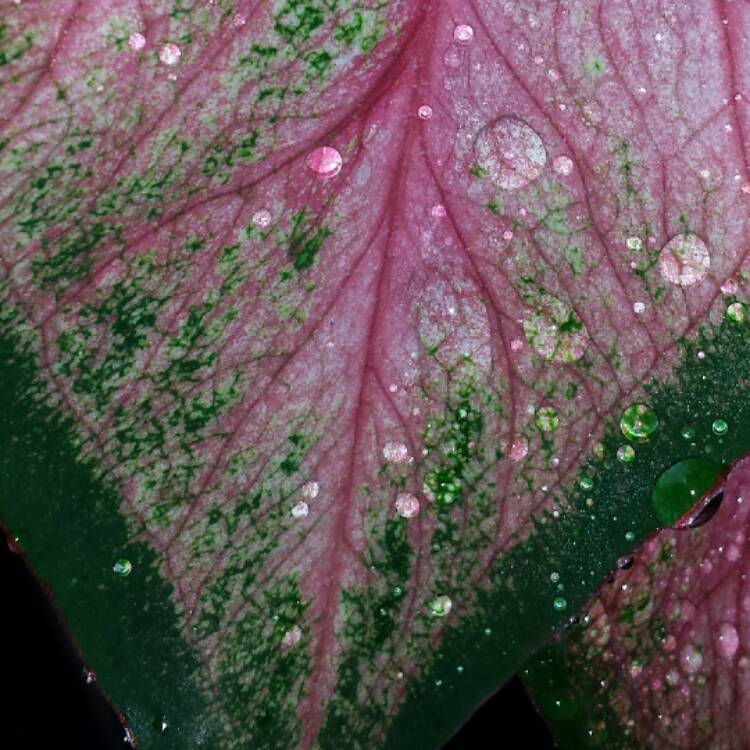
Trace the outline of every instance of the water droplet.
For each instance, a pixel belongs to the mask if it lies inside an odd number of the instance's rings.
[[[309,507],[307,503],[301,500],[292,507],[290,512],[292,517],[297,518],[302,518],[307,516],[309,512]]]
[[[232,21],[232,26],[236,28],[241,28],[247,23],[247,19],[245,15],[241,13],[236,13]]]
[[[554,571],[550,574],[549,578],[552,583],[558,583],[560,579],[560,575],[558,572]]]
[[[319,483],[315,481],[308,481],[302,486],[301,491],[301,496],[308,500],[311,500],[317,497],[319,493],[320,487]]]
[[[428,105],[423,105],[418,108],[418,117],[423,120],[428,120],[432,117],[433,113],[432,108]]]
[[[724,658],[729,659],[733,658],[737,651],[739,646],[739,637],[736,629],[732,624],[725,623],[720,627],[717,639],[717,648],[719,652]]]
[[[691,426],[684,426],[681,431],[681,436],[686,440],[691,441],[695,438],[696,434],[696,430]]]
[[[664,246],[659,257],[659,266],[662,277],[668,282],[685,287],[692,286],[701,282],[707,276],[710,265],[710,258],[708,249],[705,242],[695,234],[689,233],[683,233],[674,237]]]
[[[637,314],[641,314],[645,312],[645,303],[641,302],[635,302],[633,305],[633,311]]]
[[[419,501],[416,496],[410,493],[402,493],[397,496],[395,504],[396,509],[400,516],[407,518],[413,518],[418,514],[420,507]]]
[[[295,625],[294,627],[284,633],[281,642],[282,649],[286,650],[294,646],[301,640],[302,634],[300,627]]]
[[[723,283],[720,288],[723,294],[728,295],[735,295],[738,290],[738,285],[735,279],[730,278]]]
[[[594,487],[594,482],[592,478],[587,476],[583,476],[579,481],[579,485],[582,489],[586,490],[590,490]]]
[[[521,120],[512,116],[504,116],[480,132],[475,143],[475,154],[478,164],[487,170],[490,180],[499,187],[506,190],[513,190],[523,188],[542,174],[546,161],[546,152],[542,140],[534,130]]]
[[[642,249],[643,245],[642,239],[636,236],[632,236],[627,238],[626,245],[628,249],[634,251],[638,251]]]
[[[626,556],[618,559],[617,563],[617,567],[622,570],[626,570],[632,568],[635,559],[631,556]]]
[[[628,463],[633,461],[635,457],[635,451],[632,446],[628,445],[624,445],[619,447],[616,454],[618,459],[619,460],[624,463]]]
[[[686,526],[691,529],[698,528],[704,525],[714,517],[720,508],[724,495],[723,490],[719,490],[711,496],[708,500],[699,510],[694,516],[687,521]],[[711,565],[710,561],[703,561],[707,565]]]
[[[171,66],[175,65],[179,62],[181,55],[181,50],[176,44],[168,43],[161,48],[159,55],[159,59],[163,64]]]
[[[431,210],[431,214],[433,218],[442,218],[446,216],[446,210],[444,206],[439,204],[434,206],[433,206]]]
[[[128,42],[129,47],[133,51],[140,51],[145,47],[146,43],[146,39],[144,35],[138,32],[135,32],[129,35]]]
[[[627,531],[624,536],[625,540],[628,542],[634,542],[636,537],[634,532],[632,531]]]
[[[574,166],[573,161],[568,156],[560,155],[553,159],[552,165],[555,172],[561,176],[568,176],[572,173]]]
[[[535,424],[540,431],[545,432],[556,429],[559,425],[559,418],[556,410],[552,407],[542,407],[536,412],[535,419]]]
[[[319,146],[309,153],[306,159],[306,166],[315,174],[325,179],[329,179],[338,175],[341,170],[343,162],[340,152],[336,149],[330,146]]]
[[[509,454],[510,459],[515,462],[521,461],[528,454],[528,441],[524,438],[518,438],[512,442]]]
[[[122,577],[126,577],[131,573],[132,569],[132,565],[130,561],[123,558],[119,559],[114,563],[113,568],[114,573]]]
[[[733,322],[740,323],[744,322],[747,318],[747,306],[741,302],[734,302],[727,307],[726,312],[726,317]]]
[[[385,460],[391,463],[401,464],[408,463],[410,459],[407,446],[405,444],[392,441],[385,442],[382,452]]]
[[[270,212],[267,210],[263,209],[254,213],[252,217],[252,221],[254,225],[260,228],[265,228],[269,226],[272,218]]]
[[[712,428],[713,432],[717,435],[723,435],[727,433],[729,427],[727,422],[723,419],[715,419],[712,424]]]
[[[628,407],[623,413],[620,420],[620,428],[624,436],[631,440],[646,440],[652,435],[659,425],[658,419],[654,411],[647,404],[637,403]]]
[[[567,602],[565,598],[561,597],[556,597],[553,601],[553,606],[555,610],[560,611],[564,610],[567,606]]]
[[[397,585],[393,587],[393,594],[398,597],[402,595],[403,591],[402,587]]]
[[[444,617],[448,615],[452,608],[452,601],[448,596],[439,596],[430,601],[429,608],[433,616],[440,617]]]
[[[722,467],[715,462],[701,458],[689,458],[675,464],[662,473],[657,480],[652,493],[652,503],[658,519],[664,524],[672,525],[710,489],[722,472]]]
[[[474,36],[474,30],[470,25],[460,24],[454,28],[454,39],[459,42],[464,43],[470,42]]]
[[[701,651],[692,644],[687,644],[682,650],[680,657],[680,662],[684,671],[689,674],[694,674],[699,671],[703,663],[703,657]]]

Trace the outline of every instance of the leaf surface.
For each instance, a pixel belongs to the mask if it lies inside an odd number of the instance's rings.
[[[3,472],[19,496],[3,497],[1,515],[12,528],[26,527],[30,559],[54,591],[87,658],[148,747],[435,747],[584,599],[628,542],[657,525],[649,491],[668,457],[678,458],[677,423],[667,418],[708,388],[706,409],[741,397],[740,383],[704,384],[695,354],[685,354],[685,379],[645,391],[645,383],[668,379],[683,355],[679,342],[703,326],[709,339],[726,306],[746,293],[746,109],[742,98],[744,6],[688,3],[672,10],[653,3],[341,2],[24,2],[10,6],[0,27],[3,314],[9,423]],[[655,433],[630,421],[640,469],[617,461],[622,410],[640,402],[658,417]],[[562,598],[549,580],[551,571],[570,581]],[[61,531],[80,542],[61,550]]]

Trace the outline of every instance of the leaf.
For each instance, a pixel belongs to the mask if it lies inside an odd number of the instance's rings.
[[[619,554],[660,522],[649,495],[666,462],[681,459],[681,415],[717,419],[742,400],[745,384],[729,376],[704,381],[694,335],[716,363],[746,356],[744,243],[746,174],[740,100],[735,99],[738,39],[694,2],[658,17],[665,30],[651,34],[652,6],[639,13],[622,2],[458,4],[454,12],[424,3],[279,0],[273,4],[153,0],[149,3],[19,3],[2,21],[2,207],[4,416],[1,515],[54,593],[81,650],[145,747],[435,747],[590,594]],[[725,445],[727,462],[750,446],[745,420]],[[628,436],[638,460],[626,465],[615,457]],[[716,329],[729,302],[735,319]]]
[[[621,568],[585,609],[581,619],[563,642],[543,649],[526,668],[526,678],[546,715],[559,731],[564,747],[600,746],[610,748],[669,747],[682,748],[743,747],[747,737],[750,700],[750,661],[746,652],[750,602],[745,547],[748,535],[747,497],[750,490],[750,460],[744,458],[728,473],[715,517],[698,527],[660,531],[621,564]]]

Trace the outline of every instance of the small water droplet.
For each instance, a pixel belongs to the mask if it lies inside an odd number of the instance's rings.
[[[413,518],[418,514],[420,507],[419,501],[416,496],[410,493],[401,493],[396,497],[395,506],[399,515],[405,518]]]
[[[407,446],[405,444],[392,441],[387,441],[382,450],[383,456],[387,462],[399,464],[408,463],[410,459]]]
[[[567,606],[567,602],[565,598],[561,597],[556,597],[553,601],[553,606],[555,610],[560,611],[564,610]]]
[[[723,419],[715,419],[712,424],[712,429],[715,434],[720,436],[726,434],[728,430],[729,426],[727,422]]]
[[[554,571],[550,574],[549,578],[552,583],[558,583],[560,579],[560,575],[558,572]]]
[[[459,24],[454,29],[454,39],[461,43],[468,43],[474,38],[474,30],[470,25],[464,24]]]
[[[552,407],[542,407],[536,412],[535,419],[535,423],[538,429],[543,432],[551,431],[555,429],[559,426],[559,418],[556,410]]]
[[[301,640],[302,634],[300,627],[295,625],[294,627],[284,633],[281,642],[282,649],[286,650],[294,646]]]
[[[696,434],[696,430],[691,426],[684,426],[681,431],[681,436],[686,440],[691,441],[695,438]]]
[[[626,239],[626,245],[628,249],[633,251],[637,251],[641,250],[643,246],[643,242],[641,238],[636,236],[631,236]]]
[[[254,213],[252,217],[252,221],[254,225],[260,228],[265,228],[269,226],[272,218],[270,212],[267,210],[263,209]]]
[[[592,478],[587,476],[583,476],[579,481],[579,485],[582,489],[586,490],[590,490],[594,487],[594,482]]]
[[[624,536],[624,537],[627,542],[634,542],[636,537],[634,532],[632,531],[627,531]]]
[[[301,500],[292,507],[290,512],[292,517],[297,518],[302,518],[306,517],[309,513],[309,507],[307,503]]]
[[[336,149],[330,146],[319,146],[309,153],[306,159],[306,165],[313,173],[325,179],[329,179],[338,175],[342,169],[343,161],[340,152]]]
[[[423,105],[418,108],[418,117],[423,120],[428,120],[432,117],[433,113],[432,108],[428,105]]]
[[[509,454],[510,459],[515,462],[521,461],[528,454],[528,441],[524,438],[518,438],[512,442]]]
[[[682,650],[680,656],[680,663],[684,671],[689,674],[694,674],[699,671],[703,663],[703,657],[701,651],[692,644],[687,644]]]
[[[633,305],[633,311],[637,314],[641,314],[645,312],[645,303],[638,301],[640,302],[635,302]]]
[[[744,322],[747,318],[747,306],[741,302],[734,302],[729,305],[726,310],[726,317],[733,322],[740,323]]]
[[[726,659],[732,659],[738,650],[739,644],[739,636],[736,628],[728,622],[721,625],[717,639],[717,648],[720,654]]]
[[[662,250],[659,259],[659,266],[662,277],[668,282],[685,287],[696,285],[705,279],[710,267],[710,255],[705,242],[695,234],[689,233],[682,233],[669,240]]]
[[[491,181],[503,190],[516,190],[526,186],[542,174],[546,161],[546,150],[540,137],[530,126],[514,116],[504,116],[481,131],[475,142],[475,154],[478,164],[486,170]]]
[[[247,19],[245,15],[241,13],[236,13],[233,18],[232,23],[233,28],[241,28],[247,23]]]
[[[433,616],[440,617],[444,617],[448,615],[452,608],[452,600],[447,596],[442,595],[434,598],[429,604],[429,609]]]
[[[631,556],[625,556],[618,559],[617,563],[617,567],[622,570],[626,570],[632,568],[635,559]]]
[[[552,165],[555,172],[561,176],[568,176],[572,173],[574,166],[572,159],[564,155],[559,155],[553,159]]]
[[[303,485],[301,489],[301,496],[307,500],[311,500],[316,498],[319,494],[320,486],[318,482],[314,481],[308,481]]]
[[[624,445],[619,447],[616,454],[618,459],[619,460],[624,463],[629,463],[633,461],[635,457],[635,451],[633,447],[629,445]]]
[[[443,205],[438,204],[438,205],[433,206],[431,210],[431,214],[433,218],[444,218],[447,212]]]
[[[705,503],[695,515],[687,521],[686,526],[691,529],[698,528],[704,525],[714,517],[720,508],[724,495],[723,490],[720,490],[712,495],[709,500]],[[710,566],[710,561],[706,560],[704,564]]]
[[[179,62],[181,55],[181,50],[176,44],[170,43],[166,43],[161,49],[159,53],[159,58],[162,63],[169,66],[175,65]]]
[[[128,44],[131,50],[136,52],[141,50],[145,47],[146,43],[146,39],[144,35],[138,32],[135,32],[129,35]]]
[[[121,577],[126,577],[131,573],[132,569],[132,565],[130,561],[123,558],[119,559],[114,563],[113,568],[114,573]]]
[[[702,458],[689,458],[675,464],[662,473],[657,480],[652,493],[652,504],[659,520],[664,524],[672,525],[710,489],[722,472],[722,467],[715,462]]]
[[[738,285],[735,279],[731,278],[722,283],[720,288],[723,294],[728,295],[735,295],[738,290]]]
[[[624,436],[631,440],[647,440],[657,429],[659,424],[658,419],[654,411],[648,405],[641,403],[637,403],[628,407],[623,413],[620,420],[620,428]]]

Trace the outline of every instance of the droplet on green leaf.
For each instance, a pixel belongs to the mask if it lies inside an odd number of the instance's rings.
[[[681,436],[686,440],[690,441],[694,439],[696,435],[696,430],[691,426],[684,426],[681,431]]]
[[[721,419],[716,419],[712,424],[712,428],[713,432],[717,435],[724,435],[728,430],[728,424],[725,420]]]
[[[746,305],[740,302],[734,302],[727,307],[726,312],[726,317],[733,322],[740,323],[744,322],[747,318],[747,309]]]
[[[446,596],[439,596],[430,601],[429,608],[433,616],[440,617],[444,617],[448,615],[452,608],[452,602],[450,598]]]
[[[553,608],[559,611],[565,610],[567,606],[567,602],[565,598],[561,597],[556,597],[553,601]]]
[[[700,458],[690,458],[679,462],[666,470],[658,479],[652,493],[652,503],[657,516],[663,524],[672,525],[710,489],[722,472],[722,466],[711,460]]]
[[[617,453],[617,459],[624,463],[628,463],[633,461],[635,457],[635,451],[632,446],[628,445],[623,445],[618,448]]]
[[[593,488],[594,483],[592,478],[587,476],[583,476],[579,481],[580,487],[585,490],[589,490]]]
[[[128,576],[132,570],[132,565],[130,561],[124,558],[116,561],[113,567],[114,573],[122,577]]]
[[[535,422],[538,429],[543,432],[554,430],[559,426],[559,418],[555,409],[551,407],[543,407],[536,412]]]
[[[620,420],[620,428],[625,437],[631,440],[646,440],[652,435],[659,425],[658,419],[654,411],[647,404],[637,403],[628,407],[623,413]]]

